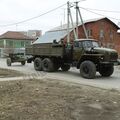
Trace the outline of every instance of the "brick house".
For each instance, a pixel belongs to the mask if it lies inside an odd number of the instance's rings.
[[[92,20],[85,23],[85,26],[87,30],[88,36],[90,38],[91,38],[99,40],[99,43],[103,46],[110,48],[116,48],[116,44],[117,46],[118,44],[115,43],[119,43],[119,45],[120,47],[120,38],[117,32],[119,29],[119,27],[117,25],[107,18],[100,18],[102,19],[97,19],[92,21]],[[79,38],[84,38],[85,36],[84,32],[83,31],[82,26],[79,26]]]
[[[104,47],[112,48],[117,50],[119,53],[120,55],[120,35],[117,31],[119,30],[119,27],[113,22],[109,19],[107,18],[101,18],[99,19],[95,19],[86,21],[85,24],[85,25],[87,32],[89,38],[98,40],[100,45]],[[83,30],[82,25],[79,25],[78,30],[78,38],[85,38],[85,34]],[[72,31],[70,35],[71,37],[71,41],[75,40],[74,39],[74,36]],[[64,38],[65,40],[66,42],[66,37]]]
[[[120,33],[116,32],[119,30],[119,27],[113,22],[109,19],[105,17],[103,18],[101,18],[89,20],[84,22],[87,32],[89,38],[98,40],[101,45],[105,47],[112,48],[116,49],[119,53],[120,55]],[[46,33],[43,37],[39,38],[36,42],[37,44],[37,42],[46,41],[47,38],[52,41],[53,39],[53,38],[57,40],[58,41],[63,38],[65,43],[67,40],[67,25],[62,25],[64,26],[57,27],[47,32]],[[80,24],[79,23],[78,30],[78,38],[85,38],[85,36],[82,25]],[[69,29],[71,30],[70,35],[70,40],[71,42],[75,39],[74,38],[72,27]],[[50,39],[50,37],[52,34],[52,39]],[[61,38],[59,36],[61,35]],[[61,39],[57,39],[59,38],[60,38]],[[46,36],[48,37],[45,37]]]
[[[29,37],[25,35],[20,32],[10,31],[9,31],[1,35],[0,36],[0,57],[3,57],[9,54],[9,53],[22,52],[24,53],[25,51],[25,46],[30,45],[33,40],[34,42],[34,39]]]

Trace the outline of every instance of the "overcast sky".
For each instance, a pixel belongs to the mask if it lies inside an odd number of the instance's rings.
[[[60,25],[66,22],[66,13],[65,16],[65,22],[64,20],[64,12],[66,8],[66,6],[64,6],[61,8],[55,11],[38,18],[32,20],[27,22],[11,26],[8,26],[6,27],[2,25],[7,25],[16,23],[42,14],[46,12],[62,5],[63,4],[67,3],[68,0],[0,0],[0,34],[5,32],[8,31],[16,31],[14,30],[21,31],[30,30],[32,29],[43,30],[43,33],[44,32],[55,27]],[[120,0],[87,0],[79,3],[79,6],[86,8],[99,9],[107,10],[112,11],[120,11]],[[92,11],[109,17],[117,18],[115,19],[110,19],[113,21],[114,21],[117,25],[120,20],[115,20],[118,19],[120,19],[120,12],[115,13],[109,12]],[[102,16],[91,13],[87,11],[81,9],[81,12],[84,20],[89,19],[102,17]],[[75,11],[76,10],[72,11],[74,17]],[[69,1],[73,2],[75,1],[71,0]]]

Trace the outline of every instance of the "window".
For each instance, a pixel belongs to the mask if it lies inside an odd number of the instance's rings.
[[[26,47],[24,45],[24,41],[21,41],[21,47]]]
[[[2,40],[0,40],[0,47],[4,47],[4,41]]]
[[[24,47],[24,42],[22,41],[17,41],[19,40],[15,41],[14,42],[14,46],[15,48],[19,48]]]
[[[113,34],[114,34],[112,30],[111,29],[109,35],[111,42],[113,39]]]
[[[80,47],[82,47],[82,43],[78,41],[76,42],[74,42],[74,47],[82,48]]]
[[[26,46],[31,44],[30,41],[26,41],[25,43],[25,47]]]
[[[83,41],[83,47],[85,48],[98,47],[99,47],[99,46],[98,42],[94,41]]]
[[[84,41],[83,44],[84,48],[88,48],[92,47],[92,42],[90,41]]]
[[[11,40],[7,40],[6,45],[7,47],[12,48],[13,48],[13,41]]]
[[[98,43],[99,42],[94,42],[93,40],[92,45],[93,43],[93,47],[100,47]]]
[[[100,35],[99,33],[100,37],[100,38],[104,38],[104,30],[102,28],[100,31]]]
[[[88,37],[91,37],[92,35],[92,29],[88,29],[87,32]]]
[[[32,37],[36,37],[36,32],[33,32],[32,35]]]
[[[74,47],[79,47],[79,42],[74,42]]]
[[[82,42],[79,42],[79,48],[82,48]]]

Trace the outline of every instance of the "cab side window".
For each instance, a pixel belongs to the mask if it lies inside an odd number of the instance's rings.
[[[78,42],[74,42],[74,47],[78,48],[82,48],[82,42],[76,41]]]
[[[92,47],[92,43],[89,41],[84,41],[83,44],[84,48],[88,48]]]
[[[79,42],[74,42],[74,47],[79,47]]]
[[[79,42],[79,48],[82,48],[82,42]]]

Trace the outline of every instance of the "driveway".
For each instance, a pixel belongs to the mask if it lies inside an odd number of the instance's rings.
[[[27,75],[23,77],[31,77],[29,78],[34,77],[32,78],[36,77],[43,78],[43,77],[45,78],[49,78],[53,79],[66,81],[75,83],[76,84],[83,84],[92,86],[97,87],[105,88],[110,89],[116,89],[120,90],[120,66],[115,67],[115,70],[112,76],[107,78],[101,77],[98,72],[95,79],[85,79],[80,76],[79,72],[80,71],[75,68],[71,68],[70,71],[66,72],[62,72],[60,69],[58,72],[48,73],[35,71],[34,68],[33,63],[29,63],[29,65],[27,62],[25,66],[23,66],[19,63],[13,63],[12,66],[8,67],[6,64],[6,59],[0,59],[0,67],[3,68],[11,69],[19,71],[27,74]]]

